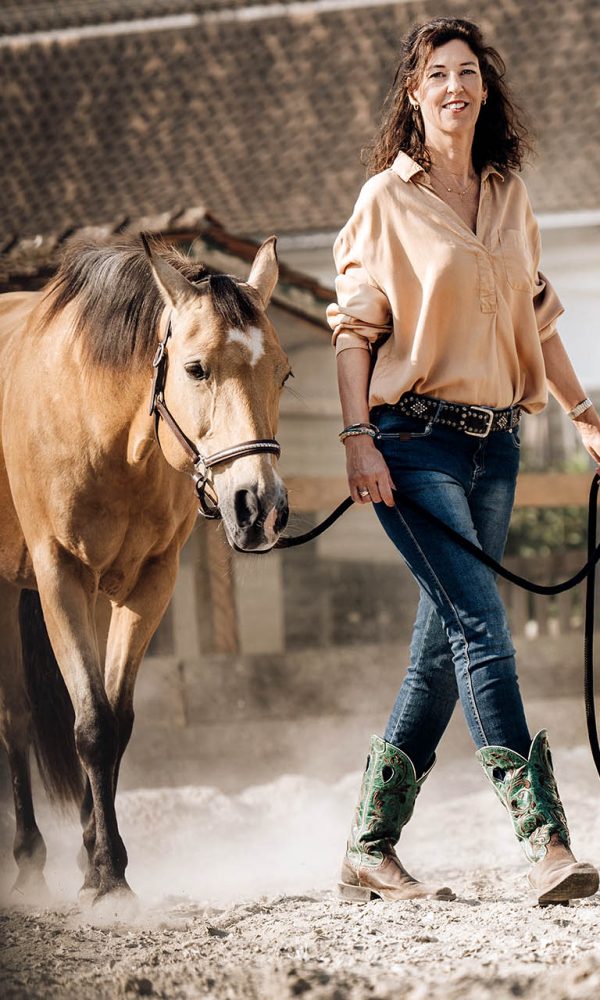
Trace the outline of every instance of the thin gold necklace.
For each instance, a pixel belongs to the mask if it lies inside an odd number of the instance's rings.
[[[448,193],[452,193],[459,196],[462,200],[469,191],[475,182],[475,178],[472,178],[465,189],[461,191],[447,186],[443,179],[439,179],[433,175],[433,169],[439,169],[432,167],[431,171],[433,180],[437,181]]]

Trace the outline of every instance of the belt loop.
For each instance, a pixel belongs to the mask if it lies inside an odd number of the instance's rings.
[[[440,418],[440,414],[444,406],[444,400],[438,400],[437,405],[435,411],[431,417],[428,421],[426,425],[427,430],[430,426],[431,427],[437,423]]]

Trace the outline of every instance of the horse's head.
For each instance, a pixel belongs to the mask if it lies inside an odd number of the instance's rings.
[[[277,426],[280,394],[291,368],[266,312],[279,273],[273,237],[259,248],[246,284],[225,275],[213,275],[196,284],[147,246],[154,277],[166,307],[165,320],[171,324],[164,392],[168,407],[180,428],[205,458],[245,442],[274,438]],[[215,466],[212,476],[225,529],[230,543],[241,550],[262,551],[272,548],[287,523],[288,509],[286,490],[276,468],[276,456],[269,452],[238,457]],[[161,429],[160,442],[166,459],[177,469],[189,469],[189,462],[173,434]]]

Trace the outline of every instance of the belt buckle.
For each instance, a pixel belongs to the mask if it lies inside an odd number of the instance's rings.
[[[470,436],[482,437],[483,438],[488,436],[491,431],[494,417],[494,413],[492,409],[482,406],[472,405],[468,408],[472,411],[477,411],[486,415],[488,422],[486,427],[481,431],[465,430],[465,433]]]

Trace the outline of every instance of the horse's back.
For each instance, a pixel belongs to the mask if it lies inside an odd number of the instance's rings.
[[[0,354],[5,362],[5,354],[13,348],[18,350],[18,339],[28,322],[31,315],[41,300],[43,293],[39,292],[16,291],[0,294]]]
[[[5,329],[11,329],[24,318],[26,319],[39,302],[43,295],[42,291],[15,291],[0,294],[0,330],[4,333]]]

